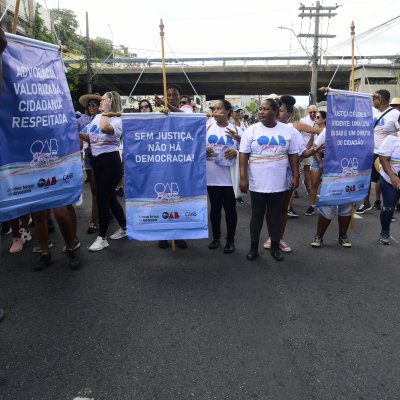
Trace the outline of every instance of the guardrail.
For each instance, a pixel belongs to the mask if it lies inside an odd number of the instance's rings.
[[[200,63],[201,66],[215,66],[215,63],[222,63],[222,66],[226,66],[229,63],[236,63],[240,62],[242,66],[247,66],[250,62],[253,65],[268,65],[269,61],[277,65],[283,65],[275,62],[284,61],[286,65],[293,65],[290,61],[299,62],[297,61],[311,62],[310,57],[302,56],[278,57],[274,56],[266,57],[237,57],[214,57],[192,58],[182,58],[178,60],[171,58],[166,58],[165,63],[169,65],[186,66],[196,66]],[[163,59],[159,58],[153,58],[149,59],[143,58],[120,58],[116,59],[96,60],[91,60],[91,64],[102,65],[110,65],[116,67],[123,67],[123,65],[128,65],[125,67],[157,66],[161,65]],[[369,64],[373,60],[380,60],[392,63],[396,60],[400,59],[400,55],[378,55],[373,56],[355,56],[356,62],[367,60]],[[325,56],[321,58],[328,64],[331,61],[341,61],[347,63],[351,62],[351,56]],[[66,66],[86,61],[84,58],[77,60],[63,60]]]

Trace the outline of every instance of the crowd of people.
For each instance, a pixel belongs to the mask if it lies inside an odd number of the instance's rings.
[[[312,215],[318,210],[318,219],[315,236],[310,245],[315,248],[322,247],[324,234],[333,218],[338,215],[338,243],[346,249],[352,246],[347,234],[351,218],[353,204],[321,207],[317,205],[317,193],[322,178],[327,113],[313,105],[308,108],[308,117],[300,120],[295,98],[289,95],[271,97],[262,101],[259,107],[258,121],[252,124],[244,122],[242,109],[223,99],[214,102],[206,127],[206,172],[207,190],[210,206],[210,220],[212,239],[208,246],[211,251],[221,247],[221,221],[223,208],[226,222],[226,241],[222,252],[229,254],[235,252],[235,236],[237,225],[237,200],[250,191],[251,209],[249,250],[246,256],[249,261],[257,259],[262,226],[265,219],[269,235],[262,244],[276,261],[283,261],[285,252],[290,252],[291,248],[283,239],[288,217],[298,216],[293,207],[300,178],[300,168],[304,167],[304,184],[309,197],[309,206],[304,215]],[[103,250],[109,246],[107,239],[116,240],[126,237],[126,219],[124,209],[117,198],[123,175],[123,155],[121,149],[122,119],[114,114],[121,111],[121,98],[117,92],[107,92],[102,95],[96,94],[87,94],[78,99],[85,113],[77,113],[77,137],[81,138],[82,160],[91,192],[91,216],[87,230],[88,234],[97,234],[97,238],[89,248],[91,252]],[[399,210],[400,186],[400,99],[394,99],[390,103],[390,93],[386,90],[378,90],[373,96],[374,124],[374,163],[371,174],[371,181],[375,182],[376,196],[374,207],[380,210],[381,231],[379,237],[379,243],[386,245],[390,244],[390,226],[395,208]],[[77,251],[81,244],[77,236],[77,220],[74,204],[49,210],[44,210],[1,223],[1,236],[11,235],[10,254],[22,251],[26,242],[32,240],[31,227],[34,226],[37,244],[32,251],[41,255],[32,268],[36,271],[41,271],[53,264],[49,249],[53,246],[48,233],[54,231],[53,215],[58,224],[65,245],[63,250],[67,255],[70,268],[74,270],[82,267]],[[184,96],[179,85],[169,85],[167,91],[167,106],[169,111],[192,113],[194,108],[186,106],[191,102],[190,96]],[[153,112],[153,106],[147,98],[139,102],[138,112]],[[114,216],[119,225],[118,230],[108,237],[109,216]],[[372,209],[368,197],[355,212],[362,213]],[[167,240],[160,240],[157,245],[164,250],[170,246]],[[177,247],[183,249],[187,247],[187,241],[176,240]],[[164,99],[156,97],[154,107],[164,106]],[[4,314],[0,308],[0,321]]]
[[[251,200],[250,243],[247,260],[257,259],[262,224],[265,218],[269,235],[263,243],[263,247],[270,250],[272,257],[278,261],[284,260],[283,253],[290,252],[291,248],[283,239],[288,217],[297,217],[293,205],[300,178],[300,168],[304,168],[304,183],[309,199],[309,206],[304,215],[312,215],[318,210],[318,219],[315,237],[311,243],[311,247],[322,247],[324,234],[334,216],[338,214],[339,230],[338,241],[345,248],[352,247],[347,235],[352,213],[352,204],[317,207],[317,195],[322,176],[327,113],[313,105],[309,106],[307,117],[300,119],[295,98],[289,95],[279,96],[274,95],[262,101],[259,107],[258,121],[254,125],[244,121],[242,108],[223,99],[214,102],[206,127],[206,173],[207,189],[210,205],[210,218],[212,239],[207,248],[214,250],[221,246],[221,221],[223,208],[226,222],[226,241],[223,251],[228,254],[235,251],[235,236],[237,224],[237,200],[249,191]],[[124,210],[118,199],[119,190],[122,186],[123,174],[123,155],[121,149],[122,119],[114,113],[122,111],[121,98],[117,92],[107,92],[102,95],[96,94],[87,94],[80,97],[79,102],[85,113],[77,113],[78,134],[82,142],[82,158],[91,192],[91,216],[87,230],[88,234],[96,233],[97,237],[88,251],[101,251],[109,246],[107,239],[116,240],[126,237],[126,219]],[[371,181],[375,182],[376,198],[374,207],[381,210],[381,230],[379,240],[382,244],[390,244],[390,226],[395,208],[399,209],[400,177],[399,99],[390,100],[390,93],[386,90],[378,90],[373,96],[374,130],[374,163],[371,174]],[[22,252],[25,242],[32,240],[31,225],[35,227],[37,245],[32,250],[41,254],[33,269],[40,272],[52,263],[50,249],[53,245],[48,235],[54,228],[52,212],[65,242],[65,251],[71,269],[78,269],[81,265],[77,250],[81,246],[77,234],[77,221],[74,204],[50,210],[43,210],[2,223],[1,236],[11,234],[10,253]],[[179,85],[168,85],[166,105],[170,112],[194,113],[190,97],[183,94]],[[153,106],[148,98],[139,101],[138,112],[153,112]],[[117,231],[107,237],[110,216],[114,216],[120,226]],[[368,196],[355,212],[364,213],[372,208]],[[154,107],[164,107],[164,100],[156,95]],[[157,245],[164,250],[171,244],[166,240],[160,240]],[[177,247],[183,249],[188,245],[184,239],[176,240]]]

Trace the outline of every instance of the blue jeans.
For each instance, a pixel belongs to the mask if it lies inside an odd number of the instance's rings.
[[[380,215],[381,227],[381,233],[385,233],[389,234],[391,220],[397,203],[400,197],[400,190],[396,190],[392,185],[392,184],[387,182],[384,178],[380,177],[379,181],[382,195],[383,202]]]

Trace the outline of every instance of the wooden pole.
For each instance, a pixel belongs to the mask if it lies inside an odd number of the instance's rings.
[[[164,26],[163,21],[161,18],[159,27],[160,27],[161,46],[162,48],[162,65],[163,83],[164,103],[164,111],[167,112],[168,110],[167,90],[166,75],[165,59],[164,44]]]
[[[18,21],[19,10],[20,0],[16,0],[14,14],[12,30],[13,35],[14,34],[16,34],[17,27]]]
[[[164,40],[164,26],[163,21],[164,20],[160,19],[160,26],[159,24],[160,30],[161,43],[162,53],[162,66],[163,82],[164,104],[164,112],[168,113],[168,106],[167,91],[166,72],[165,61]],[[176,244],[175,240],[172,240],[171,245],[172,251],[176,251]]]
[[[351,28],[352,46],[352,61],[351,80],[351,90],[354,91],[355,91],[355,76],[354,78],[355,70],[354,49],[355,30],[355,28],[354,21],[352,21],[350,28]]]
[[[350,27],[351,31],[352,54],[352,59],[351,80],[351,91],[355,92],[355,76],[354,78],[355,73],[355,69],[354,50],[355,28],[355,25],[353,20]],[[351,210],[351,226],[352,232],[355,228],[355,216],[354,218],[355,212],[355,207],[353,202]]]

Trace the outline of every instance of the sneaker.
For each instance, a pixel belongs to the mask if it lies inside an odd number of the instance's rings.
[[[88,234],[96,233],[98,230],[98,226],[92,219],[91,221],[90,219],[89,224],[87,231]]]
[[[186,241],[182,239],[178,239],[177,241],[176,239],[176,246],[181,249],[186,249],[187,247],[187,243]]]
[[[20,238],[16,237],[18,238],[12,238],[12,242],[9,251],[11,253],[17,253],[23,250],[23,246],[25,242],[23,238],[22,237]]]
[[[12,231],[11,227],[10,226],[7,222],[3,222],[2,224],[1,222],[1,228],[0,235],[3,236],[10,234]]]
[[[240,204],[244,204],[244,200],[242,198],[238,198],[237,197],[236,202]]]
[[[89,247],[89,251],[93,251],[92,252],[103,250],[103,249],[108,247],[109,245],[106,239],[101,238],[103,237],[98,236],[93,244]]]
[[[42,254],[40,258],[35,264],[33,268],[36,271],[41,271],[49,267],[52,263],[51,257],[51,253],[44,255]]]
[[[306,209],[305,215],[310,216],[315,214],[315,207],[314,207],[310,205],[307,210]]]
[[[34,253],[40,253],[42,252],[40,247],[38,246],[34,246],[33,250],[31,251]],[[52,248],[54,246],[52,242],[49,239],[48,241],[48,248]]]
[[[212,250],[217,249],[220,245],[220,240],[218,239],[214,239],[208,246],[209,249]]]
[[[394,217],[392,217],[391,220],[391,222],[396,222],[396,218]]]
[[[279,245],[280,250],[283,252],[291,252],[291,247],[286,243],[282,240],[280,240]]]
[[[381,202],[380,200],[376,200],[374,203],[374,204],[373,208],[377,210],[381,210]]]
[[[340,245],[343,247],[348,248],[352,247],[352,245],[349,241],[347,235],[340,235],[338,240]]]
[[[287,213],[288,217],[294,218],[295,217],[299,217],[299,214],[295,212],[296,211],[292,208],[291,208],[289,209],[288,209]]]
[[[125,229],[121,228],[119,228],[115,233],[110,236],[110,239],[113,240],[117,240],[123,238],[127,236],[126,227]]]
[[[81,244],[78,238],[76,237],[73,241],[73,250],[77,250],[81,245]],[[62,251],[64,254],[66,251],[66,245],[64,244]]]
[[[380,234],[379,243],[380,243],[384,245],[390,245],[389,234],[390,233],[383,232]]]
[[[310,243],[311,246],[315,248],[317,248],[321,247],[323,243],[323,239],[318,235],[315,235],[313,242]]]
[[[69,260],[69,266],[71,270],[75,270],[80,268],[81,264],[80,260],[75,250],[68,250],[66,253],[67,256]]]
[[[26,242],[30,241],[32,238],[31,234],[29,229],[20,228],[19,231],[19,232],[21,236],[24,240]]]
[[[264,242],[263,247],[266,249],[270,249],[271,247],[271,239],[270,237]]]
[[[366,204],[362,203],[359,207],[359,208],[354,212],[358,214],[363,214],[367,211],[371,210],[372,208],[371,204]]]
[[[159,248],[163,249],[167,249],[169,246],[169,242],[166,240],[159,240],[158,245]]]

